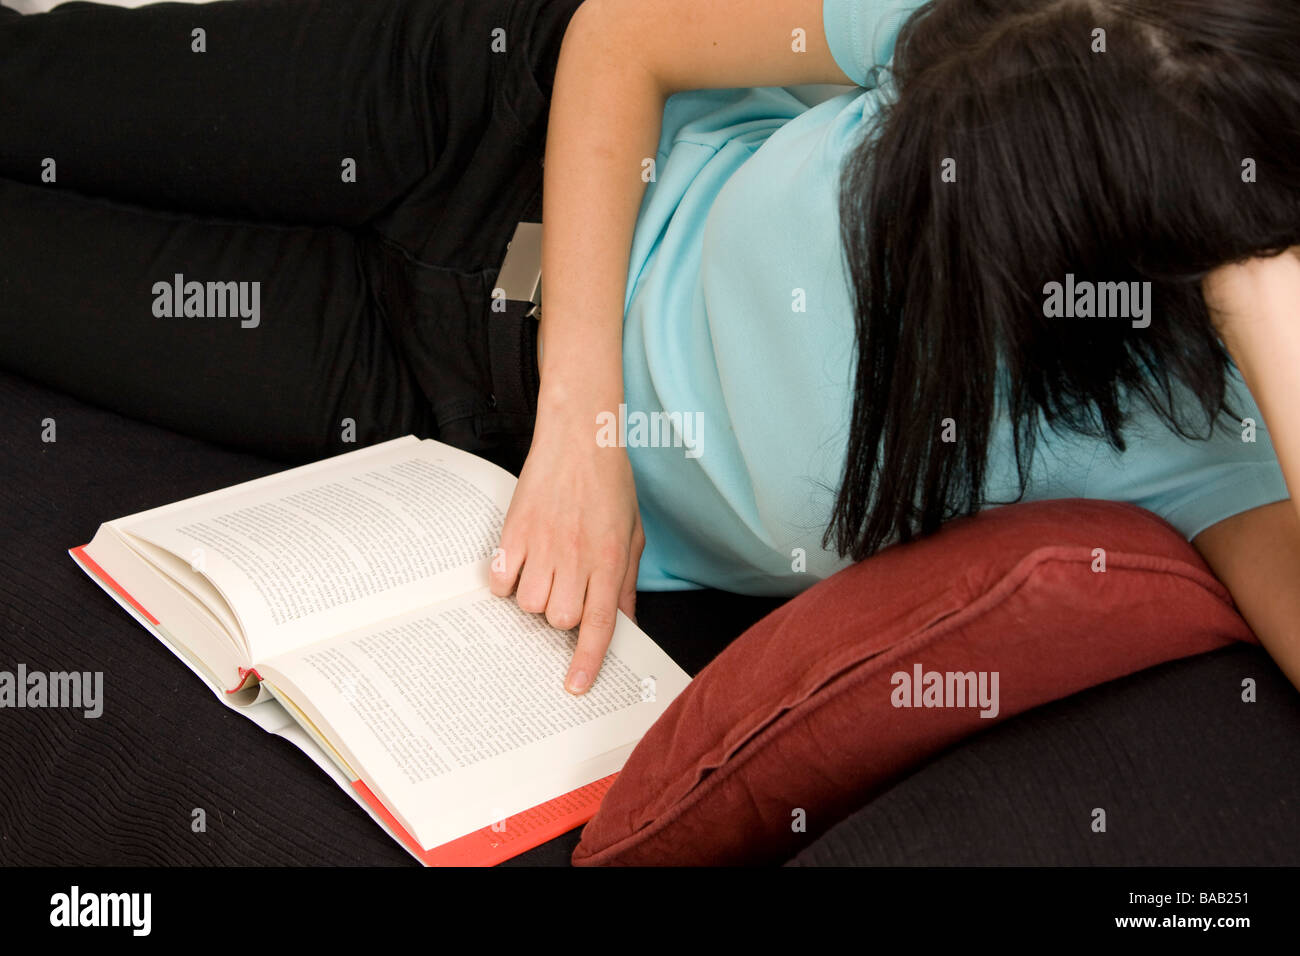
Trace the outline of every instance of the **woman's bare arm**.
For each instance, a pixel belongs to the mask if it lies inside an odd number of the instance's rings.
[[[1300,509],[1296,494],[1300,487],[1300,246],[1277,255],[1224,266],[1211,273],[1204,282],[1204,293],[1216,328],[1261,411],[1295,506]]]
[[[623,397],[621,336],[628,261],[636,216],[645,191],[644,160],[655,158],[666,97],[688,89],[850,82],[829,53],[821,20],[822,0],[773,0],[758,5],[744,0],[585,0],[572,17],[563,39],[552,93],[544,167],[542,264],[545,292],[541,389],[533,442],[503,528],[500,559],[495,563],[491,589],[499,595],[516,591],[520,606],[563,628],[579,627],[578,643],[566,685],[579,693],[594,679],[612,636],[618,609],[633,614],[637,567],[644,542],[626,450],[596,446],[596,414],[616,410]]]
[[[1221,267],[1205,279],[1204,292],[1214,323],[1260,409],[1292,498],[1246,512],[1210,527],[1193,541],[1231,593],[1248,623],[1292,683],[1300,689],[1300,496],[1300,340],[1300,247],[1279,255]]]
[[[1241,614],[1274,660],[1294,685],[1300,690],[1300,519],[1290,499],[1240,513],[1217,523],[1194,538],[1193,542],[1216,575],[1229,590]]]

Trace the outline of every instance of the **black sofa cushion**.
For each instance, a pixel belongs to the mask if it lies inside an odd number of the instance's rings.
[[[923,865],[1294,866],[1300,863],[1300,696],[1261,647],[1243,645],[1173,662],[1099,686],[1032,711],[988,731],[930,763],[821,836],[787,865]],[[1242,680],[1255,680],[1256,703],[1242,701]],[[1106,832],[1093,832],[1094,809],[1105,810]]]

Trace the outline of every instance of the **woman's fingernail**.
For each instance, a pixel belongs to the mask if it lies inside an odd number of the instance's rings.
[[[567,682],[566,686],[569,691],[575,693],[579,693],[586,689],[590,679],[584,670],[577,670],[572,673]]]

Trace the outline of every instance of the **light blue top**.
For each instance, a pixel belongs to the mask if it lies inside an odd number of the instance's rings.
[[[702,90],[676,94],[667,100],[653,178],[646,188],[631,248],[624,336],[626,418],[617,426],[628,447],[647,541],[637,580],[641,590],[674,590],[704,586],[751,594],[792,595],[851,563],[820,547],[844,464],[853,388],[853,308],[838,230],[836,195],[840,166],[892,87],[887,67],[898,30],[921,0],[823,0],[824,27],[831,52],[845,74],[857,83],[810,107],[794,88]],[[1124,455],[1099,441],[1043,429],[1024,500],[1082,497],[1132,502],[1165,518],[1188,538],[1230,515],[1289,497],[1258,408],[1238,377],[1233,376],[1229,404],[1257,423],[1256,441],[1243,443],[1241,423],[1228,421],[1210,440],[1184,441],[1160,423],[1145,405],[1135,407]],[[991,444],[985,497],[990,505],[1013,500],[1019,487],[1005,419]],[[794,549],[803,549],[807,566],[799,571]]]

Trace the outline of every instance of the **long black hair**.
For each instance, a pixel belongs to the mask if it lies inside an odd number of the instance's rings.
[[[1001,409],[1010,417],[1022,496],[1040,423],[1094,436],[1122,451],[1127,394],[1146,400],[1168,426],[1185,437],[1204,437],[1205,429],[1179,412],[1178,386],[1196,395],[1208,425],[1224,410],[1229,358],[1212,325],[1199,283],[1216,266],[1300,244],[1300,1],[1291,0],[932,0],[906,21],[895,48],[894,91],[845,163],[839,197],[841,237],[855,305],[856,375],[847,460],[826,541],[857,561],[892,542],[931,532],[946,518],[980,511],[989,438]],[[1145,329],[1120,320],[1047,318],[1044,288],[1069,276],[1080,282],[1150,282],[1153,316]]]

